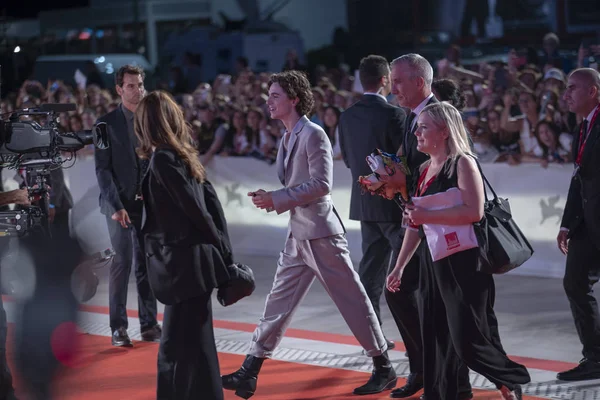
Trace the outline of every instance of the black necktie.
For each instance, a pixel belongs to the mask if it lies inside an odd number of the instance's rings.
[[[583,133],[582,138],[582,144],[587,139],[588,131],[588,120],[586,119],[584,119],[582,125],[582,129]]]
[[[415,120],[416,116],[415,112],[411,112],[407,119],[405,129],[405,133],[403,143],[404,152],[404,156],[407,157],[409,148],[408,147],[408,139],[412,133],[413,129],[412,128],[413,121]]]
[[[412,125],[416,117],[416,114],[413,112],[411,112],[409,116],[407,121],[408,127],[407,131],[410,132],[412,132]]]

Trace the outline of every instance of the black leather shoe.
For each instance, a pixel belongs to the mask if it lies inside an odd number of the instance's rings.
[[[387,350],[393,350],[395,347],[395,342],[390,340],[386,339],[387,346]]]
[[[120,327],[122,328],[119,328],[113,332],[111,340],[112,340],[112,345],[118,347],[133,347],[132,342],[128,335],[127,331],[124,327]]]
[[[161,327],[157,324],[151,328],[141,332],[141,337],[143,341],[152,342],[160,342],[162,331]]]
[[[459,393],[458,398],[460,400],[469,400],[473,398],[473,394],[472,391],[467,392]],[[426,400],[426,395],[424,394],[422,394],[419,399],[422,400]]]
[[[592,361],[585,358],[580,361],[579,365],[574,368],[567,371],[564,371],[557,374],[557,379],[565,381],[578,381],[585,380],[600,379],[600,362]]]
[[[240,369],[231,374],[221,376],[223,389],[234,390],[236,395],[244,399],[248,399],[254,395],[257,385],[257,377],[265,358],[260,358],[249,355],[248,354]]]
[[[392,391],[390,395],[391,398],[404,398],[411,397],[422,389],[423,389],[423,375],[415,373],[411,373],[408,377],[405,386],[399,388]]]
[[[367,383],[354,389],[353,394],[358,395],[364,395],[380,393],[380,392],[394,388],[397,383],[397,376],[386,351],[382,355],[373,357],[374,369],[372,374]]]

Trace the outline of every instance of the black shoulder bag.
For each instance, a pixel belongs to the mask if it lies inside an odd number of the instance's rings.
[[[504,274],[522,265],[533,255],[534,250],[516,223],[513,219],[508,199],[499,198],[482,171],[479,161],[475,160],[484,182],[485,203],[484,208],[484,216],[480,222],[474,224],[476,234],[480,247],[480,257],[478,265],[478,271],[493,274]],[[492,199],[488,199],[487,187],[493,195]]]

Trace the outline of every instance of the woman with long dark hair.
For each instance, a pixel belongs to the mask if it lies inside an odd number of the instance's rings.
[[[163,328],[158,355],[157,400],[176,400],[199,399],[222,400],[223,395],[212,323],[211,294],[213,289],[218,286],[218,280],[230,255],[223,253],[222,233],[215,225],[205,203],[204,190],[210,190],[210,185],[205,179],[205,171],[192,142],[190,126],[186,123],[182,110],[167,92],[157,91],[149,94],[140,102],[135,115],[135,132],[139,140],[138,155],[144,159],[149,159],[148,171],[141,182],[146,218],[142,227],[149,280],[157,299],[165,304]]]

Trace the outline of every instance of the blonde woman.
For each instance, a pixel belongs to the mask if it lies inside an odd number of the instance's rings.
[[[481,175],[469,146],[467,134],[459,112],[450,104],[443,102],[427,106],[419,116],[416,133],[418,150],[431,156],[419,169],[419,178],[414,189],[414,196],[423,198],[459,190],[463,204],[435,211],[408,205],[405,215],[410,227],[407,231],[395,267],[389,275],[387,281],[387,289],[393,292],[399,289],[404,268],[415,252],[420,250],[420,310],[424,355],[424,397],[428,400],[461,400],[471,398],[473,393],[460,393],[458,389],[458,371],[465,365],[489,379],[501,391],[503,399],[521,399],[521,384],[529,383],[530,377],[525,367],[508,359],[502,347],[496,328],[495,316],[492,308],[494,286],[492,275],[477,272],[478,248],[466,246],[464,250],[433,260],[427,236],[423,232],[422,225],[427,224],[468,226],[483,219],[484,189]],[[387,181],[388,185],[394,186],[394,181]]]

